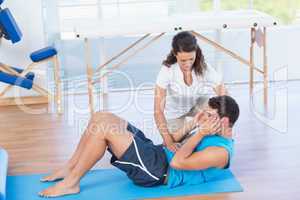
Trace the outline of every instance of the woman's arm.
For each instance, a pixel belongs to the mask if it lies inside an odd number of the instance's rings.
[[[174,132],[171,133],[171,135],[173,139],[175,142],[179,142],[189,133],[194,129],[195,129],[198,124],[199,115],[202,113],[198,112],[193,119],[193,120],[190,121],[186,123],[184,123],[184,126]]]
[[[168,129],[167,124],[164,113],[165,106],[166,100],[166,89],[164,89],[158,86],[156,86],[155,90],[154,109],[154,116],[157,127],[163,139],[164,143],[167,147],[169,149],[174,152],[177,150],[177,147],[175,143],[174,142],[173,138]]]
[[[207,64],[206,80],[207,80],[209,84],[213,84],[213,88],[217,96],[229,95],[228,94],[227,89],[226,89],[224,84],[222,80],[222,75],[215,70],[210,64]]]
[[[155,109],[154,107],[155,113],[155,121],[160,133],[161,134],[166,145],[167,146],[172,143],[176,142],[180,142],[185,136],[197,126],[199,118],[200,112],[197,113],[194,117],[194,119],[186,123],[182,127],[175,131],[170,133],[168,129],[166,120],[164,114],[166,91],[158,86],[157,86],[155,90],[155,104],[154,102]]]
[[[228,95],[228,92],[223,82],[222,84],[218,85],[214,88],[213,88],[215,92],[217,95],[218,96]]]

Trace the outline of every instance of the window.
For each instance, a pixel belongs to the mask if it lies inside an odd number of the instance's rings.
[[[291,24],[296,23],[298,18],[297,17],[297,13],[299,16],[300,4],[300,0],[279,0],[275,1],[267,0],[253,0],[253,8],[267,13],[277,18],[278,18],[282,25],[283,24]]]
[[[295,23],[299,20],[300,6],[300,0],[278,0],[274,1],[270,0],[234,0],[236,1],[228,0],[220,0],[222,10],[226,10],[245,9],[252,8],[256,10],[259,10],[266,13],[271,15],[277,18],[281,24],[290,24]]]
[[[250,8],[251,5],[248,3],[252,2],[248,0],[236,0],[234,1],[230,0],[221,0],[221,10],[233,10],[242,9],[246,9]]]
[[[177,0],[57,0],[57,4],[56,4],[58,16],[58,20],[59,28],[63,38],[73,37],[72,33],[76,24],[81,23],[89,22],[92,20],[96,21],[101,20],[117,18],[132,18],[153,17],[153,13],[155,13],[154,17],[167,16],[175,12],[174,8]],[[46,4],[50,4],[47,1]]]
[[[57,3],[59,17],[61,21],[65,19],[78,19],[97,18],[98,16],[98,11],[99,13],[98,6],[98,1],[96,0],[58,0],[58,5]]]
[[[69,0],[58,0],[59,17],[61,21],[72,18],[74,19],[95,18],[101,18],[105,19],[115,17],[125,17],[148,16],[154,13],[158,16],[165,15],[169,15],[169,7],[173,7],[175,0],[122,0],[79,0],[75,1]]]
[[[209,11],[213,10],[214,6],[213,7],[214,3],[213,0],[200,0],[199,2],[199,6],[201,11]]]
[[[74,6],[60,7],[59,9],[59,13],[60,19],[97,19],[98,17],[98,9],[96,6],[92,6],[88,5],[89,6],[84,5],[86,6]]]

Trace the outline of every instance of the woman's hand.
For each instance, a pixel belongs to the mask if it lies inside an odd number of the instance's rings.
[[[213,88],[215,92],[218,96],[228,95],[228,92],[224,84],[221,84],[219,85],[214,88]]]
[[[172,136],[168,136],[164,138],[164,144],[170,151],[175,152],[177,151],[179,147],[178,146],[173,140],[171,137]]]

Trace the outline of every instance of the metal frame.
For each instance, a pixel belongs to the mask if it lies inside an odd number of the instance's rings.
[[[54,66],[54,78],[56,87],[56,91],[54,97],[55,101],[57,105],[57,111],[60,115],[62,112],[62,99],[61,80],[59,70],[60,72],[60,66],[58,60],[58,56],[56,55],[41,61],[32,63],[25,68],[22,73],[19,73],[13,69],[10,66],[3,63],[0,63],[0,70],[7,73],[20,77],[25,77],[26,74],[38,65],[47,62],[53,62]],[[47,97],[48,100],[53,98],[53,96],[45,89],[36,84],[33,83],[32,89],[36,92],[40,94],[44,97]],[[10,90],[11,90],[13,86],[11,85],[7,85],[0,93],[0,106],[2,101],[6,102],[5,101],[4,95]],[[30,104],[34,104],[35,102],[34,97]],[[40,100],[37,100],[36,103],[40,103]]]

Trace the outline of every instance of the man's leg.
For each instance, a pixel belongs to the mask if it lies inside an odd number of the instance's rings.
[[[86,132],[87,136],[86,141],[84,145],[81,153],[77,162],[75,166],[71,171],[65,178],[64,180],[58,183],[53,187],[47,189],[40,193],[40,195],[45,196],[53,197],[58,196],[77,193],[80,191],[79,184],[80,179],[84,176],[86,172],[92,168],[96,162],[102,158],[104,154],[107,147],[109,146],[112,151],[117,158],[120,158],[130,145],[133,141],[131,132],[127,131],[127,122],[120,118],[112,114],[108,113],[96,113],[93,117],[90,123]]]
[[[76,165],[81,154],[83,150],[84,146],[86,146],[86,142],[88,137],[88,134],[91,133],[87,130],[94,128],[91,126],[95,126],[91,123],[89,123],[89,125],[82,136],[76,150],[71,157],[71,158],[64,166],[47,176],[42,178],[41,181],[44,182],[50,182],[59,180],[65,178],[75,166]],[[102,114],[96,113],[95,117],[94,118]]]
[[[87,129],[82,136],[78,145],[70,160],[63,166],[59,169],[55,171],[51,174],[41,179],[42,182],[50,182],[59,180],[65,178],[75,166],[84,148],[85,145],[86,147],[86,143],[88,136],[88,129],[90,128],[87,128]]]

